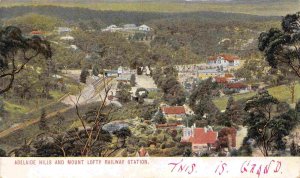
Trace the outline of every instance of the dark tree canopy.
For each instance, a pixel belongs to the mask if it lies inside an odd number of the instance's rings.
[[[282,21],[282,29],[272,28],[267,32],[261,33],[259,37],[259,50],[263,52],[265,56],[266,60],[272,68],[281,68],[288,67],[294,74],[300,78],[300,21],[300,12],[290,15],[285,16]]]
[[[248,113],[244,120],[244,125],[248,126],[248,137],[254,139],[255,139],[258,147],[264,156],[269,156],[272,150],[280,150],[285,149],[285,143],[283,142],[283,138],[288,135],[297,124],[297,118],[294,110],[289,109],[281,112],[276,111],[276,106],[280,103],[277,99],[270,95],[267,90],[262,90],[255,96],[249,99],[246,103],[245,109]]]
[[[0,29],[0,81],[4,84],[0,88],[0,95],[8,91],[12,86],[15,79],[15,75],[21,72],[30,61],[39,55],[43,55],[46,59],[50,59],[52,57],[52,53],[51,49],[50,44],[47,40],[45,40],[38,36],[24,37],[20,29],[12,26],[8,26],[3,29]]]

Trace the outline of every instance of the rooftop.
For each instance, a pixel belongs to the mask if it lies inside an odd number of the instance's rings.
[[[218,133],[213,131],[205,131],[205,129],[203,128],[194,128],[193,132],[193,136],[191,138],[190,136],[189,142],[192,142],[194,144],[213,144],[217,141]]]
[[[164,114],[185,114],[186,112],[184,106],[165,106],[161,108],[163,109],[162,110]]]

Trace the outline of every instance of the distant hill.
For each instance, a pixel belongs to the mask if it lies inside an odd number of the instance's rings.
[[[36,3],[48,3],[55,2],[64,3],[68,2],[79,3],[92,3],[111,2],[239,2],[254,3],[265,2],[297,2],[297,0],[0,0],[0,2],[4,2],[17,3],[21,2]]]
[[[169,13],[186,12],[201,12],[205,11],[224,12],[240,13],[257,15],[270,16],[282,16],[288,13],[294,13],[299,11],[299,2],[295,0],[226,0],[158,0],[91,0],[0,0],[0,7],[23,6],[41,6],[48,5],[65,7],[84,8],[95,10],[108,11],[123,11],[132,12],[130,11],[139,12],[165,12]]]

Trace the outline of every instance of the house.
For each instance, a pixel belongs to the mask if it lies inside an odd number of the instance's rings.
[[[123,29],[115,25],[111,25],[107,27],[103,29],[102,28],[102,32],[107,32],[105,31],[111,32],[115,32]]]
[[[219,84],[224,84],[234,82],[235,77],[231,74],[230,73],[226,73],[222,76],[220,76],[214,77],[213,81]]]
[[[129,74],[130,75],[127,74],[125,75],[120,75],[115,79],[119,82],[130,83],[131,79],[131,75]]]
[[[181,121],[183,117],[187,116],[186,115],[186,111],[184,106],[162,106],[161,108],[162,112],[167,120],[172,120]]]
[[[181,140],[182,143],[191,143],[192,145],[192,152],[200,154],[200,153],[211,149],[216,144],[218,136],[218,132],[214,132],[212,128],[210,127],[200,128],[196,128],[195,125],[190,128],[184,128],[183,131],[183,136]]]
[[[218,76],[214,78],[213,81],[219,84],[224,84],[228,83],[228,81],[226,77],[222,77]]]
[[[38,35],[36,36],[44,35],[44,32],[37,30],[33,30],[35,31],[31,31],[30,34],[31,35]]]
[[[227,54],[221,54],[217,56],[213,56],[208,59],[208,65],[215,66],[229,67],[230,66],[239,66],[240,64],[240,58],[238,56]]]
[[[118,77],[118,71],[116,70],[106,70],[108,71],[104,71],[104,75],[107,77]]]
[[[71,30],[73,29],[66,27],[59,27],[55,30],[59,33],[58,34],[62,35],[63,34],[67,34],[73,31]]]
[[[138,30],[139,28],[134,24],[127,24],[123,25],[123,30],[127,31],[134,30]]]
[[[71,41],[73,41],[75,38],[69,35],[67,35],[62,37],[61,36],[60,40]]]
[[[149,154],[147,150],[146,152],[146,150],[143,146],[136,154],[137,157],[149,157]]]
[[[203,80],[207,79],[211,77],[213,78],[217,76],[223,75],[223,71],[222,71],[215,69],[207,69],[205,70],[200,70],[198,71],[199,75],[199,77],[202,81]]]
[[[244,93],[249,91],[249,89],[248,85],[241,83],[229,83],[227,84],[226,84],[224,88],[228,90],[231,90],[235,92]]]
[[[140,31],[143,31],[148,32],[152,29],[150,27],[144,24],[138,27],[139,32]]]

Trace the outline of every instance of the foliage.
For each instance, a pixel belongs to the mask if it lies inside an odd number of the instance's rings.
[[[57,18],[43,15],[38,14],[30,13],[29,14],[25,14],[25,15],[10,19],[9,19],[5,22],[9,25],[13,25],[18,27],[24,31],[25,32],[30,32],[34,30],[51,31],[52,31],[58,26],[63,23]]]
[[[260,34],[259,41],[259,50],[263,52],[268,63],[272,68],[289,68],[294,74],[300,78],[300,57],[299,55],[300,51],[299,47],[300,41],[300,28],[299,24],[300,20],[300,12],[295,14],[287,15],[282,19],[282,30],[275,28],[271,28],[268,32],[264,32]]]
[[[125,103],[129,102],[131,99],[131,92],[130,94],[131,86],[128,84],[126,84],[122,82],[119,82],[117,86],[118,89],[116,93],[116,96],[120,102]]]
[[[156,68],[153,72],[152,76],[155,82],[159,88],[161,88],[164,94],[163,98],[168,104],[173,105],[183,105],[186,99],[185,93],[183,88],[181,84],[179,83],[177,79],[178,71],[172,66],[166,66],[163,70],[159,68]]]
[[[80,78],[80,82],[85,83],[86,83],[87,78],[90,74],[87,68],[83,68],[81,71]]]
[[[1,82],[5,84],[0,90],[0,95],[8,91],[12,86],[16,75],[22,71],[29,62],[41,54],[47,59],[52,58],[52,53],[50,45],[48,41],[44,40],[37,36],[33,36],[29,38],[25,38],[22,33],[20,29],[16,27],[10,26],[0,30],[0,60],[0,67],[1,71],[0,78]]]
[[[130,78],[130,83],[133,88],[136,84],[136,78],[135,74],[132,74]]]
[[[166,123],[166,119],[163,114],[161,110],[158,110],[155,114],[152,120],[154,122],[157,124],[165,124]]]
[[[131,130],[127,127],[122,127],[121,129],[114,132],[113,134],[117,136],[118,139],[122,139],[121,140],[122,143],[120,147],[123,148],[125,146],[126,142],[126,138],[131,136],[132,135]]]
[[[212,100],[212,95],[213,97],[212,90],[217,86],[213,83],[211,78],[208,79],[200,83],[193,88],[189,97],[189,104],[199,119],[202,119],[205,115],[207,120],[208,118],[210,122],[212,121],[214,122],[216,118],[220,111],[218,109],[215,105]],[[208,113],[208,117],[206,116]]]
[[[225,111],[221,116],[219,120],[219,121],[221,125],[232,126],[230,125],[235,126],[239,125],[242,123],[242,119],[245,113],[244,113],[243,109],[243,105],[240,103],[236,101],[234,101],[234,99],[231,95],[228,99],[227,106]]]
[[[290,110],[279,113],[275,112],[275,106],[280,103],[278,100],[269,94],[267,90],[262,90],[255,96],[251,98],[246,102],[245,109],[248,113],[244,121],[244,125],[248,126],[248,137],[254,139],[257,143],[258,148],[260,149],[264,156],[269,156],[271,150],[275,149],[279,150],[284,149],[283,142],[283,137],[289,134],[291,130],[295,127],[297,121],[295,116],[294,111]]]
[[[40,116],[39,126],[40,130],[41,130],[45,131],[49,129],[47,122],[47,120],[46,115],[47,117],[46,112],[44,108],[41,112],[41,118]]]

